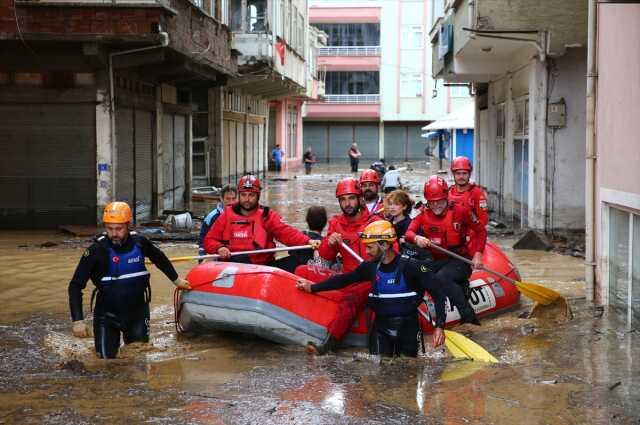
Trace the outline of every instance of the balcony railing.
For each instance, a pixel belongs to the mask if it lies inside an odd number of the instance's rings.
[[[321,56],[380,56],[380,46],[330,46],[328,47],[322,47],[318,49],[318,55]]]
[[[380,103],[380,94],[366,94],[344,95],[328,94],[324,96],[324,103],[347,104],[375,104]]]

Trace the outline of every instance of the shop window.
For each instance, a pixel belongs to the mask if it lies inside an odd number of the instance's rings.
[[[629,314],[640,313],[640,257],[638,253],[640,249],[640,215],[611,207],[609,211],[609,233],[608,237],[609,247],[609,274],[608,279],[609,285],[609,304],[624,310]]]

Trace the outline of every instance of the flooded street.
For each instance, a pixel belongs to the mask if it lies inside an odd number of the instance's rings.
[[[87,238],[74,238],[58,232],[2,232],[0,240],[0,423],[15,424],[155,423],[168,424],[419,424],[636,424],[640,422],[640,369],[636,368],[640,344],[635,324],[612,312],[605,313],[584,303],[584,260],[549,252],[511,250],[514,238],[496,240],[518,268],[524,280],[557,289],[569,300],[575,317],[570,322],[549,317],[527,318],[533,306],[525,297],[517,309],[483,320],[481,327],[460,327],[455,329],[476,341],[501,361],[495,365],[453,360],[444,349],[433,350],[427,337],[426,353],[417,358],[378,362],[356,354],[362,349],[345,348],[327,356],[309,357],[301,347],[281,346],[252,337],[226,334],[195,336],[176,335],[173,313],[173,285],[152,266],[151,346],[125,346],[118,360],[104,361],[95,358],[92,339],[72,338],[66,287],[78,261],[89,242]],[[270,179],[263,201],[282,214],[293,225],[304,230],[304,213],[310,205],[325,205],[331,215],[339,210],[334,195],[335,182],[348,170],[346,166],[317,167],[312,176],[286,174]],[[416,196],[428,172],[423,165],[404,172]],[[167,256],[190,255],[197,251],[194,244],[162,244]],[[84,296],[84,310],[87,314],[92,284],[88,283]],[[176,263],[180,276],[186,275],[192,263]]]

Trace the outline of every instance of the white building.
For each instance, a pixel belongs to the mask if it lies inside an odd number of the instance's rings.
[[[431,57],[428,50],[427,34],[433,13],[431,3],[424,0],[364,1],[310,0],[309,22],[328,34],[327,47],[319,51],[318,65],[326,70],[325,89],[326,95],[323,102],[307,102],[304,120],[304,144],[313,148],[320,160],[346,160],[349,144],[357,142],[365,160],[384,158],[392,160],[424,159],[425,139],[421,137],[423,126],[455,109],[457,105],[469,100],[467,87],[448,88],[435,83],[431,76]]]

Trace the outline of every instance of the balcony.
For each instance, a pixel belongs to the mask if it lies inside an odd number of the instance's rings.
[[[328,94],[324,96],[325,103],[340,104],[380,104],[380,94],[342,94],[338,95],[334,94]]]
[[[380,46],[329,46],[318,49],[318,56],[380,56]]]
[[[380,94],[357,94],[355,95],[325,95],[323,102],[308,102],[306,106],[306,114],[305,118],[309,119],[324,120],[348,120],[352,119],[371,120],[377,120],[380,116]]]

